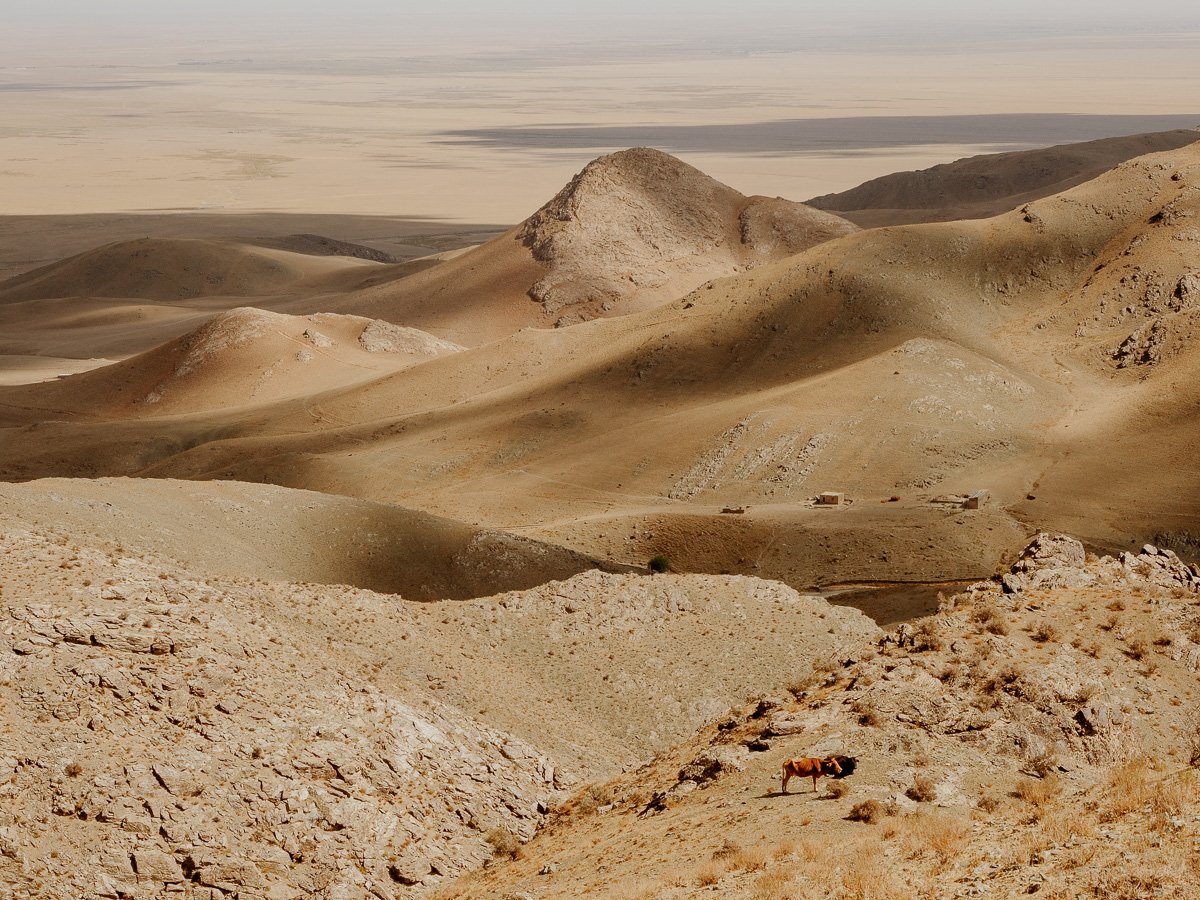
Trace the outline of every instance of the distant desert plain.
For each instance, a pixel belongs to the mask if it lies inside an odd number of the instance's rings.
[[[624,898],[1193,897],[1199,874],[1200,471],[1194,460],[1200,413],[1200,76],[1190,32],[1043,37],[867,32],[861,48],[816,32],[802,49],[735,28],[720,45],[662,31],[632,45],[589,35],[532,46],[338,30],[107,34],[64,23],[54,40],[18,19],[0,69],[0,890],[2,898]],[[815,776],[779,781],[793,757]]]

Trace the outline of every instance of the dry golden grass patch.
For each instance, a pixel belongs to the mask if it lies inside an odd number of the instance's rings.
[[[1131,635],[1126,640],[1126,655],[1135,660],[1142,660],[1149,651],[1150,642],[1143,634]]]
[[[838,874],[842,893],[829,895],[843,896],[850,900],[896,900],[907,895],[896,882],[893,866],[885,861],[881,844],[875,841],[862,843],[852,848],[845,856],[845,863]]]
[[[1057,642],[1060,638],[1060,631],[1053,623],[1047,622],[1041,622],[1031,633],[1031,638],[1038,643]]]
[[[1198,796],[1199,781],[1194,771],[1185,771],[1175,776],[1165,778],[1154,786],[1150,799],[1151,809],[1157,814],[1167,816],[1179,816],[1196,804]]]
[[[1195,722],[1189,729],[1185,736],[1184,742],[1184,746],[1187,756],[1188,764],[1192,767],[1200,767],[1200,722]]]
[[[801,896],[797,891],[796,873],[784,867],[777,866],[759,876],[752,885],[750,897],[754,900],[788,900]]]
[[[1096,858],[1100,848],[1094,843],[1086,843],[1071,849],[1060,858],[1060,868],[1069,871],[1089,866]]]
[[[1094,836],[1095,830],[1093,823],[1077,811],[1071,810],[1061,810],[1049,815],[1041,822],[1040,833],[1047,846],[1065,844],[1074,837],[1081,838],[1086,838]]]
[[[802,860],[807,863],[812,863],[822,858],[825,849],[823,843],[814,838],[806,838],[800,842],[798,849]]]
[[[797,850],[797,842],[791,839],[785,839],[777,844],[771,851],[772,858],[776,860],[781,860],[786,859],[794,855]]]
[[[858,717],[859,723],[865,726],[875,727],[881,725],[882,719],[873,701],[867,698],[860,698],[853,703],[852,709]]]
[[[731,869],[747,872],[755,872],[765,868],[770,858],[769,851],[764,847],[756,846],[748,848],[742,848],[729,858],[729,864]]]
[[[655,886],[644,880],[639,879],[632,882],[615,885],[605,890],[605,896],[614,900],[652,900],[660,894],[660,890]]]
[[[1144,757],[1139,757],[1113,767],[1109,772],[1105,780],[1102,793],[1102,801],[1099,813],[1102,822],[1110,822],[1124,817],[1136,810],[1146,806],[1155,792],[1150,777],[1150,761]]]
[[[994,604],[988,603],[976,609],[971,616],[971,621],[979,625],[987,632],[998,635],[1006,635],[1009,631],[1008,623],[1001,612]]]
[[[854,805],[849,812],[846,818],[851,821],[875,824],[887,816],[895,816],[898,810],[893,800],[886,803],[873,799],[869,799]]]
[[[1059,762],[1056,754],[1048,750],[1027,759],[1024,770],[1035,777],[1044,778],[1051,774],[1057,769]]]
[[[1061,784],[1056,776],[1051,775],[1041,779],[1029,778],[1019,780],[1011,793],[1014,797],[1021,800],[1040,814],[1057,799],[1061,792]]]
[[[915,859],[930,853],[942,867],[955,859],[965,847],[970,831],[970,823],[956,814],[938,813],[918,813],[904,818],[899,824],[898,842],[906,858]]]
[[[977,808],[986,813],[993,813],[1003,805],[1003,801],[1001,797],[985,789],[981,789],[976,804]]]
[[[770,852],[768,848],[758,845],[750,847],[744,847],[733,840],[726,840],[724,844],[711,854],[714,863],[720,863],[726,872],[740,871],[751,872],[763,869],[770,858]]]
[[[522,842],[517,835],[502,827],[496,827],[487,833],[486,838],[487,843],[492,847],[493,853],[496,857],[501,858],[518,859],[522,850]]]
[[[935,617],[928,617],[917,621],[913,631],[913,648],[918,651],[938,651],[944,648],[945,642],[942,627]]]

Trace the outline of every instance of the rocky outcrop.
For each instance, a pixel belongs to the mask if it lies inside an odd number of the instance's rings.
[[[1095,577],[1085,569],[1086,555],[1083,544],[1067,535],[1040,533],[1024,550],[1009,572],[1002,576],[1001,582],[1007,592],[1016,592],[1033,587],[1079,587],[1094,583]]]
[[[1121,552],[1118,557],[1103,557],[1089,561],[1082,543],[1066,535],[1041,533],[1024,550],[1009,572],[1000,577],[1005,592],[1016,593],[1032,589],[1067,588],[1081,588],[1097,585],[1110,586],[1121,583],[1133,583],[1165,589],[1182,589],[1195,594],[1200,588],[1200,571],[1195,564],[1185,564],[1174,551],[1146,544],[1139,553]]]
[[[358,341],[363,350],[370,353],[400,353],[415,356],[435,357],[442,354],[462,351],[462,346],[443,340],[421,330],[397,325],[381,320],[375,319],[367,323],[360,335]]]
[[[1151,322],[1141,326],[1121,342],[1113,351],[1112,356],[1120,369],[1133,365],[1153,365],[1161,360],[1167,336],[1167,327],[1161,319],[1156,319]]]
[[[843,219],[784,199],[748,198],[668,154],[641,147],[601,157],[588,165],[546,205],[521,225],[516,236],[548,270],[528,293],[548,313],[576,320],[611,312],[623,301],[656,295],[655,290],[675,284],[677,297],[707,279],[731,274],[755,263],[786,256],[858,229]]]
[[[47,876],[62,897],[151,897],[186,889],[195,897],[396,897],[429,887],[490,858],[486,832],[501,827],[527,840],[561,791],[555,767],[533,747],[417,690],[386,689],[334,659],[322,665],[282,644],[265,621],[251,626],[241,614],[252,598],[236,591],[166,576],[132,559],[108,564],[113,584],[84,588],[77,601],[14,605],[0,607],[0,687],[6,728],[0,733],[0,846],[11,865],[0,865],[0,895],[16,870],[35,871],[43,854],[54,850]],[[8,533],[2,551],[33,561],[54,551],[33,537]]]

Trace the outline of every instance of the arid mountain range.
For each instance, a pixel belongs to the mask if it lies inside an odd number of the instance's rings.
[[[1194,464],[1200,324],[1200,132],[1170,132],[963,160],[809,202],[743,195],[659,150],[633,149],[597,159],[527,220],[494,236],[410,258],[341,232],[128,235],[0,280],[0,615],[0,892],[22,897],[559,897],[874,897],[1066,890],[1073,878],[1097,896],[1185,896],[1195,870],[1194,716],[1200,649],[1200,477]],[[773,789],[784,756],[853,755],[859,767],[826,793],[782,798]],[[1123,852],[1142,866],[1113,875]]]
[[[1154,538],[1185,546],[1199,530],[1189,465],[1191,400],[1169,386],[1189,380],[1197,287],[1195,145],[1125,162],[1100,177],[996,217],[862,231],[786,201],[749,200],[655,151],[629,151],[595,162],[530,220],[490,242],[414,273],[373,261],[183,240],[110,246],[19,277],[0,286],[9,352],[30,354],[52,334],[57,354],[125,359],[69,378],[0,389],[0,472],[7,478],[141,476],[268,482],[418,509],[483,527],[512,531],[629,566],[664,552],[680,570],[761,575],[801,587],[851,581],[952,581],[987,575],[1040,526],[1066,529],[1101,547],[1121,548]],[[963,511],[953,500],[981,489],[991,493],[983,509]],[[812,505],[819,491],[843,492],[849,502],[833,510]],[[1079,153],[1070,150],[1063,171],[1075,172]]]

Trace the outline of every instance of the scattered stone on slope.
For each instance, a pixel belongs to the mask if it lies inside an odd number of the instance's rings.
[[[369,322],[364,328],[359,337],[359,343],[364,351],[371,353],[399,353],[416,356],[434,357],[444,353],[458,352],[464,349],[459,345],[441,339],[421,330],[402,326],[376,319]]]
[[[1175,308],[1180,310],[1190,308],[1200,303],[1200,272],[1187,273],[1180,279],[1175,292],[1175,297],[1178,301]]]
[[[1112,355],[1119,369],[1133,365],[1153,365],[1161,360],[1167,336],[1167,327],[1161,319],[1156,319],[1149,323],[1141,326],[1128,336],[1113,350]]]
[[[687,765],[680,770],[679,781],[691,780],[700,786],[731,772],[742,771],[747,750],[743,746],[731,745],[721,745],[705,749]]]

